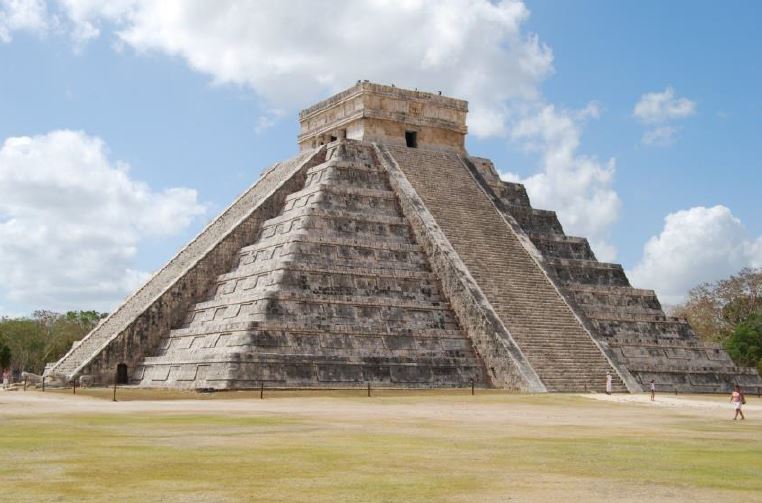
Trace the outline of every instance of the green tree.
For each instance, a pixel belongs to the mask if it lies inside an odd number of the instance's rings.
[[[11,349],[12,357],[10,366],[15,369],[27,370],[37,373],[41,372],[44,367],[44,362],[41,369],[39,364],[43,359],[46,342],[46,333],[35,320],[27,318],[17,318],[13,319],[4,319],[0,321],[0,340]]]
[[[717,342],[721,341],[727,329],[721,314],[722,310],[721,300],[714,293],[714,285],[707,283],[703,283],[691,289],[685,303],[673,307],[670,311],[671,315],[687,319],[699,338],[703,340]]]
[[[687,319],[698,336],[703,340],[724,343],[731,335],[739,324],[745,321],[756,312],[762,312],[762,269],[744,268],[736,274],[713,283],[703,283],[690,290],[686,302],[673,308],[671,314]]]
[[[762,312],[758,312],[750,316],[747,320],[740,323],[725,343],[725,348],[736,363],[745,366],[757,366],[762,372]]]
[[[12,354],[10,348],[4,344],[0,346],[0,369],[5,369],[10,367],[11,363]]]
[[[0,344],[4,344],[9,347],[12,356],[10,364],[11,368],[30,371],[36,373],[41,373],[46,363],[56,361],[68,351],[74,342],[81,339],[91,331],[105,315],[94,311],[72,311],[62,314],[49,311],[35,311],[31,317],[11,318],[0,318]]]

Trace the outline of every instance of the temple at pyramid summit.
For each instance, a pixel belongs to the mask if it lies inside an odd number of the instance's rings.
[[[533,208],[523,185],[501,181],[491,160],[473,156],[465,148],[467,101],[365,81],[300,112],[299,154],[266,169],[256,182],[140,288],[45,373],[70,380],[87,374],[95,383],[190,389],[241,389],[265,387],[457,387],[474,385],[530,392],[604,391],[608,374],[612,375],[614,392],[641,392],[653,378],[659,390],[690,392],[727,392],[733,384],[762,385],[756,370],[737,367],[720,347],[701,342],[686,321],[666,316],[654,292],[631,287],[621,265],[598,261],[585,238],[566,235],[554,211]]]

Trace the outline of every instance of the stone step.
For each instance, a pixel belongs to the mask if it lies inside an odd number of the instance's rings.
[[[575,293],[588,293],[596,295],[623,297],[644,297],[651,298],[656,296],[655,291],[648,289],[641,289],[629,286],[603,285],[594,285],[578,283],[570,283],[564,287]]]
[[[571,297],[580,307],[590,311],[635,313],[636,312],[643,312],[651,314],[657,314],[665,318],[667,318],[658,300],[655,296],[625,295],[610,294],[612,295],[598,294],[594,295],[589,293],[573,292]]]
[[[616,336],[626,338],[632,336],[637,337],[644,336],[648,336],[660,338],[664,337],[678,339],[690,339],[695,337],[689,325],[684,321],[668,318],[664,320],[652,320],[648,321],[630,320],[592,319],[591,320],[601,336],[608,338]]]
[[[363,267],[364,264],[355,264],[351,267],[339,265],[329,266],[321,264],[312,264],[301,262],[292,262],[265,263],[261,268],[257,265],[250,267],[240,267],[236,270],[219,276],[218,283],[234,279],[241,279],[253,276],[273,273],[298,272],[325,275],[340,275],[356,277],[402,278],[415,278],[423,281],[435,278],[430,270],[411,270],[388,268]]]
[[[273,347],[294,347],[349,348],[373,350],[383,349],[406,350],[420,349],[425,350],[471,352],[470,343],[458,332],[449,336],[447,330],[431,331],[425,336],[405,331],[391,331],[384,333],[337,333],[329,331],[317,332],[301,332],[290,330],[263,330],[259,328],[248,328],[244,326],[239,330],[231,330],[229,326],[218,325],[211,329],[207,326],[198,325],[185,329],[173,330],[166,342],[160,349],[176,348],[185,349],[191,348],[252,346]]]
[[[223,323],[210,322],[189,327],[172,329],[171,337],[182,337],[224,333],[245,333],[253,331],[283,332],[302,335],[320,335],[331,334],[335,336],[357,336],[378,337],[391,335],[423,338],[456,339],[460,338],[464,340],[462,332],[457,328],[452,329],[430,328],[415,328],[408,326],[399,327],[395,330],[391,330],[386,325],[370,326],[360,326],[353,324],[342,324],[326,323],[320,324],[300,322],[291,322],[282,319],[276,320],[227,322]]]
[[[187,351],[183,354],[179,352],[166,356],[158,356],[148,357],[144,360],[145,365],[162,364],[170,364],[179,365],[191,363],[231,362],[264,362],[275,360],[285,360],[299,358],[302,362],[338,364],[356,362],[364,360],[380,363],[385,361],[399,365],[414,364],[430,366],[457,366],[476,367],[481,366],[475,356],[455,356],[447,355],[442,352],[429,352],[420,350],[410,351],[408,355],[404,354],[403,350],[399,350],[397,355],[393,350],[384,353],[370,354],[357,353],[339,349],[319,348],[319,353],[313,352],[284,352],[282,348],[278,351],[266,348],[262,349],[218,348],[195,349],[193,352]]]
[[[537,248],[545,257],[552,258],[580,259],[589,260],[597,260],[586,238],[568,236],[555,233],[531,232],[526,232]]]
[[[515,206],[530,207],[530,202],[525,187],[521,184],[497,180],[499,183],[494,184],[493,187],[498,196],[503,203],[509,206]]]
[[[389,187],[386,173],[380,170],[376,167],[372,168],[366,168],[355,165],[355,166],[332,164],[327,164],[322,166],[316,166],[308,171],[305,186],[307,187],[321,183],[334,185],[353,186],[358,188],[381,189]]]
[[[382,183],[387,183],[387,178],[384,172],[374,159],[366,162],[359,162],[355,159],[348,159],[330,159],[323,163],[315,165],[308,170],[306,174],[311,175],[321,173],[328,171],[336,171],[350,173],[367,173],[379,175],[378,180]],[[305,185],[309,185],[311,181],[307,180]]]
[[[555,348],[541,347],[524,344],[522,346],[527,349],[532,348],[533,358],[542,357],[538,361],[546,361],[550,359],[554,360],[581,361],[587,361],[591,358],[598,358],[600,353],[596,354],[591,351],[583,352],[583,350],[579,348],[567,348],[566,353],[560,348]]]
[[[428,263],[422,253],[418,251],[400,251],[389,249],[380,249],[360,246],[352,247],[294,242],[287,246],[280,246],[247,255],[240,255],[238,263],[239,267],[250,266],[250,267],[269,262],[308,262],[330,266],[342,265],[344,267],[353,267],[353,263],[361,267],[370,267],[378,269],[387,269],[391,268],[408,269],[416,268],[422,270],[428,270]]]
[[[362,191],[370,194],[343,193],[327,190],[314,190],[325,186],[319,185],[295,198],[286,201],[282,215],[286,216],[296,212],[306,207],[312,207],[326,210],[339,211],[345,214],[371,217],[376,216],[394,216],[398,214],[397,202],[392,192],[390,197],[380,197],[390,192],[380,190],[348,188],[357,191]]]
[[[284,211],[289,210],[288,203],[295,200],[300,200],[309,195],[330,194],[344,196],[354,196],[371,198],[381,200],[397,201],[394,191],[387,186],[377,189],[363,188],[350,185],[333,184],[325,183],[316,183],[304,187],[302,190],[293,193],[286,197],[285,202]]]
[[[546,258],[546,262],[553,273],[563,285],[573,284],[607,285],[625,287],[630,286],[621,264],[606,263],[590,260],[551,258]]]
[[[593,320],[628,321],[651,322],[665,321],[667,317],[661,310],[648,312],[650,311],[635,309],[629,309],[621,307],[617,308],[594,307],[584,306],[582,309],[587,317]]]
[[[211,322],[265,321],[276,319],[287,321],[302,320],[306,322],[319,323],[353,324],[360,329],[369,324],[387,324],[392,331],[408,323],[415,328],[456,328],[457,320],[444,305],[438,310],[430,306],[413,303],[390,305],[379,303],[366,305],[333,303],[304,303],[296,301],[279,300],[265,303],[255,303],[225,306],[214,308],[192,310],[187,314],[186,325]],[[365,322],[365,318],[373,318],[375,322]]]
[[[262,290],[250,290],[251,293],[225,296],[198,303],[191,309],[195,311],[250,303],[268,300],[287,301],[294,301],[306,304],[315,304],[326,305],[337,304],[358,306],[393,307],[415,310],[445,310],[449,309],[447,302],[436,294],[426,298],[402,297],[410,294],[406,292],[398,292],[400,296],[391,295],[385,296],[382,291],[367,295],[349,295],[318,293],[302,290],[294,290],[276,285],[270,288]]]
[[[327,306],[322,311],[310,312],[297,311],[301,306],[294,304],[285,306],[281,302],[274,313],[265,311],[251,312],[244,304],[238,315],[225,317],[224,313],[215,316],[215,313],[195,312],[189,314],[201,314],[184,325],[213,322],[239,322],[243,321],[256,322],[270,321],[274,319],[279,319],[285,322],[332,323],[339,325],[353,325],[358,330],[377,330],[379,326],[386,326],[393,332],[409,327],[416,329],[454,329],[458,327],[457,320],[444,310],[440,315],[430,310],[413,311],[400,308],[381,307],[374,309],[370,307],[359,309],[352,305],[338,306]],[[362,315],[372,315],[375,319],[371,321],[365,321]]]
[[[342,260],[320,262],[316,260],[293,260],[299,257],[288,257],[283,260],[242,265],[232,272],[218,276],[216,283],[218,290],[220,285],[228,285],[223,293],[229,293],[235,290],[234,285],[246,289],[270,285],[283,279],[300,285],[307,280],[317,281],[316,286],[325,285],[368,285],[368,277],[377,279],[379,284],[383,284],[385,289],[395,285],[408,285],[417,280],[422,283],[434,281],[432,273],[428,268],[428,264],[407,264],[407,267],[395,267],[397,262],[390,262],[373,263],[369,261],[358,261]]]
[[[303,269],[310,268],[316,269],[335,268],[343,268],[350,272],[357,269],[362,270],[379,270],[390,271],[399,270],[403,272],[414,271],[424,273],[429,271],[428,262],[419,260],[418,256],[406,261],[404,257],[399,257],[392,254],[387,254],[383,257],[374,258],[374,256],[346,257],[327,256],[314,253],[303,253],[297,252],[283,256],[282,264],[299,264]]]
[[[564,232],[555,212],[551,211],[522,206],[507,206],[506,208],[511,216],[512,216],[525,232],[553,234],[563,235]]]
[[[352,238],[369,241],[386,240],[394,244],[407,244],[411,242],[412,238],[409,233],[409,228],[401,223],[370,222],[361,218],[330,218],[317,215],[310,215],[296,218],[290,221],[265,228],[260,235],[259,239],[268,239],[275,236],[306,232],[319,234],[333,239]]]
[[[306,362],[292,359],[274,359],[269,362],[244,362],[240,363],[224,362],[208,364],[190,364],[174,366],[170,364],[144,366],[138,369],[139,376],[131,382],[145,386],[158,387],[178,387],[193,388],[200,385],[205,388],[257,388],[261,385],[272,386],[319,386],[364,387],[370,382],[375,387],[467,387],[473,382],[482,386],[485,382],[483,370],[478,367],[434,367],[421,364],[399,364],[371,361],[363,361],[337,364],[328,362],[322,363]]]
[[[325,220],[336,220],[361,223],[366,224],[381,224],[402,226],[407,225],[405,220],[399,216],[392,216],[380,214],[362,215],[358,215],[337,210],[321,208],[314,205],[308,205],[303,207],[295,209],[264,222],[262,226],[264,238],[264,231],[272,227],[289,223],[295,220],[303,219],[307,218]]]
[[[387,240],[380,240],[362,239],[351,236],[319,235],[303,232],[299,233],[295,232],[290,234],[280,235],[275,237],[261,240],[251,245],[240,249],[239,256],[244,256],[262,250],[271,249],[278,246],[283,247],[289,244],[302,244],[320,246],[324,245],[329,246],[383,250],[416,253],[422,253],[421,247],[411,241],[405,242],[391,242]]]

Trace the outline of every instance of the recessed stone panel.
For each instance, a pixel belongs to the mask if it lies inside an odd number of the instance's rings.
[[[431,383],[434,379],[434,375],[432,369],[426,366],[405,366],[399,365],[391,367],[391,376],[392,382],[401,384],[416,383]]]
[[[359,365],[343,364],[320,364],[318,367],[318,380],[324,383],[329,383],[333,382],[338,383],[363,383],[363,367]]]

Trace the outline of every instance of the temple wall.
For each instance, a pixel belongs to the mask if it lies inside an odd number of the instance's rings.
[[[370,83],[359,83],[353,87],[301,112],[300,117],[300,132],[298,141],[302,149],[309,148],[343,138],[388,144],[405,145],[405,131],[416,131],[419,147],[464,151],[464,139],[467,131],[466,124],[467,102],[425,92],[413,91]]]
[[[388,120],[371,118],[362,120],[362,137],[367,141],[372,141],[388,145],[406,146],[405,133],[414,130],[417,134],[417,144],[419,148],[425,148],[435,150],[455,150],[461,152],[465,152],[464,140],[466,135],[451,130],[421,125],[404,124]]]

